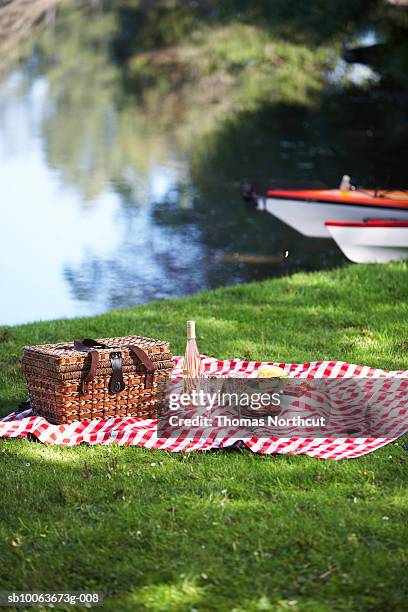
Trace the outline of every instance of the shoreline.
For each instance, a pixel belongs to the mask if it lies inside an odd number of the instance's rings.
[[[222,359],[237,358],[259,361],[276,361],[284,363],[305,363],[323,360],[342,361],[390,370],[408,370],[408,301],[406,288],[408,284],[408,262],[382,265],[348,265],[327,271],[299,273],[290,276],[225,287],[198,293],[192,296],[154,302],[130,308],[114,310],[92,317],[33,322],[17,326],[0,326],[0,360],[3,366],[0,371],[0,416],[10,413],[26,396],[25,386],[19,363],[22,346],[67,341],[80,337],[104,338],[131,334],[169,340],[173,355],[183,354],[185,346],[184,328],[186,320],[193,318],[197,321],[197,342],[201,353]]]

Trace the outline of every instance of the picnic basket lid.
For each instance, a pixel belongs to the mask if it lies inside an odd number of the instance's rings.
[[[83,370],[89,360],[89,354],[75,348],[74,341],[30,346],[24,347],[22,361],[23,365],[37,365],[43,368],[64,372]],[[93,346],[92,350],[98,351],[100,365],[106,364],[106,368],[110,367],[110,355],[113,350],[119,350],[122,355],[124,365],[131,365],[135,363],[135,359],[128,347],[134,344],[144,350],[152,361],[157,363],[166,362],[172,359],[169,343],[165,341],[139,336],[124,336],[126,337],[103,338],[95,340],[105,347]]]

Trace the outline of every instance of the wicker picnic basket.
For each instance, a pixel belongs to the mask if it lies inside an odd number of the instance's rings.
[[[23,351],[22,366],[29,390],[30,403],[34,413],[44,417],[51,423],[60,424],[81,420],[100,418],[135,416],[153,419],[157,414],[160,382],[170,380],[173,367],[172,356],[168,342],[137,336],[128,336],[119,338],[75,340],[69,343],[50,344],[25,347]]]

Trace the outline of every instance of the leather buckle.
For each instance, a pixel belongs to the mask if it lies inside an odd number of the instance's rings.
[[[123,379],[122,364],[122,356],[121,352],[114,351],[110,353],[110,359],[112,367],[112,375],[109,386],[109,389],[111,393],[115,394],[125,389],[125,384]]]
[[[146,372],[145,377],[145,389],[148,389],[153,387],[154,376],[154,372]]]

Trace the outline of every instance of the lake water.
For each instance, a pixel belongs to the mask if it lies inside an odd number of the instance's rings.
[[[240,200],[239,182],[244,176],[289,179],[317,179],[335,185],[345,172],[367,182],[386,175],[384,164],[391,154],[396,175],[401,175],[398,144],[386,131],[386,123],[376,103],[358,95],[345,98],[336,91],[312,109],[288,105],[262,108],[242,122],[216,125],[214,137],[198,144],[200,115],[187,122],[158,121],[135,100],[122,104],[122,84],[115,74],[108,80],[110,65],[76,73],[71,83],[72,58],[41,62],[35,49],[30,56],[5,77],[0,87],[0,184],[2,296],[0,303],[0,324],[16,324],[42,319],[81,316],[187,294],[219,286],[277,276],[299,270],[311,270],[343,265],[345,260],[332,241],[306,239],[269,215],[247,211]],[[394,104],[392,99],[382,98],[383,109]],[[77,57],[77,67],[86,64],[86,58]],[[58,48],[47,52],[58,56]]]

